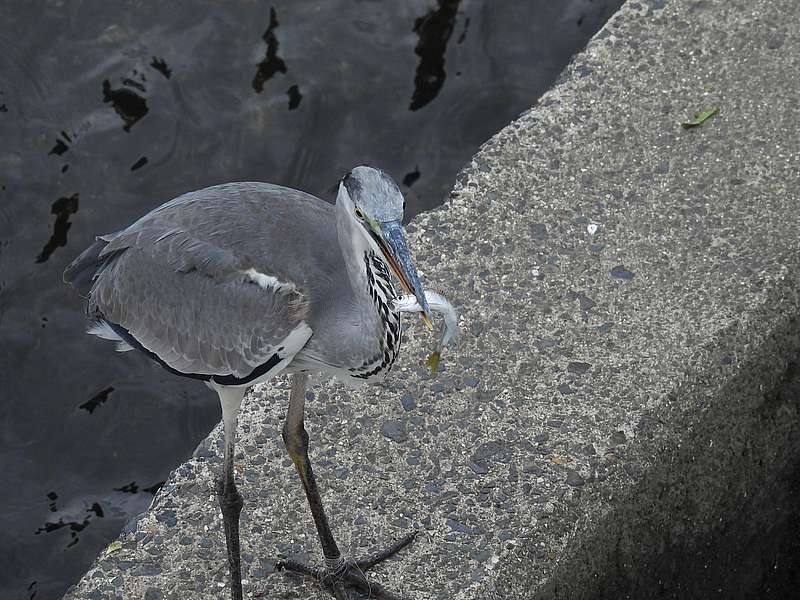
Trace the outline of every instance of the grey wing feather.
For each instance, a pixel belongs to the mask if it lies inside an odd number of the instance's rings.
[[[245,377],[277,353],[283,357],[297,352],[301,348],[286,348],[286,341],[294,331],[304,329],[308,331],[300,346],[308,339],[310,331],[304,323],[302,314],[294,309],[297,299],[291,296],[299,292],[284,293],[268,290],[230,273],[224,278],[212,278],[195,271],[177,273],[171,265],[155,260],[152,256],[138,248],[128,248],[96,278],[91,294],[91,302],[106,320],[124,327],[141,344],[175,370],[186,373]]]
[[[175,370],[185,373],[246,377],[276,353],[282,358],[291,357],[305,345],[312,333],[309,326],[310,282],[315,276],[302,264],[323,264],[332,254],[327,247],[336,239],[319,230],[330,222],[330,208],[316,198],[295,191],[264,184],[236,185],[209,188],[180,197],[153,211],[124,230],[102,237],[69,267],[64,277],[74,285],[91,283],[89,314],[124,327],[137,341]],[[281,285],[272,287],[260,285],[246,274],[249,268],[277,280]],[[290,240],[283,234],[291,223],[296,227]],[[339,268],[329,267],[326,273],[332,277]],[[308,257],[309,252],[319,253],[319,260]],[[325,290],[317,287],[316,295],[324,295]]]
[[[128,248],[134,248],[162,261],[177,271],[185,273],[195,270],[210,277],[225,277],[238,272],[246,268],[242,259],[236,257],[231,251],[195,238],[188,232],[176,227],[167,227],[149,224],[144,227],[125,230],[108,238],[102,237],[109,242],[99,254],[99,258],[103,259]]]

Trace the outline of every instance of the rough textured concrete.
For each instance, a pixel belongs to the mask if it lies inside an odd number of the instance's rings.
[[[421,365],[431,340],[416,326],[390,382],[354,393],[330,382],[315,388],[306,419],[323,494],[342,545],[357,554],[415,529],[422,531],[412,548],[374,572],[379,581],[414,598],[744,597],[764,582],[750,582],[733,554],[718,549],[761,542],[791,516],[757,512],[765,501],[785,511],[796,485],[799,430],[797,397],[781,392],[789,361],[800,348],[796,318],[800,304],[797,195],[800,46],[800,5],[794,0],[651,0],[626,4],[535,107],[488,142],[462,175],[446,208],[418,217],[410,237],[426,280],[439,286],[462,310],[463,340],[444,359],[444,371],[430,380]],[[211,484],[221,458],[217,430],[192,460],[178,468],[146,513],[121,533],[122,549],[100,558],[67,598],[226,598],[227,577],[221,521]],[[248,597],[324,598],[319,586],[272,572],[279,556],[319,556],[312,523],[278,433],[288,394],[285,381],[258,389],[244,406],[238,475],[246,501],[242,522]],[[712,105],[721,111],[697,129],[683,130],[679,122]],[[714,564],[718,578],[703,575]]]

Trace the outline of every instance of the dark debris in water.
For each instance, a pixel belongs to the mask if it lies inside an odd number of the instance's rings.
[[[443,85],[446,77],[445,66],[445,56],[447,45],[453,31],[460,0],[438,0],[438,8],[431,11],[416,20],[413,30],[420,37],[414,52],[421,58],[416,71],[414,82],[415,87],[409,108],[412,111],[418,110],[430,102],[437,96]]]
[[[82,531],[89,523],[89,519],[87,518],[80,522],[76,521],[64,521],[62,518],[55,522],[47,522],[35,532],[35,534],[48,533],[67,527],[68,527],[74,532]]]
[[[149,493],[155,495],[161,488],[166,482],[166,480],[162,480],[150,486],[141,490],[144,492]]]
[[[87,410],[90,414],[100,405],[104,403],[108,400],[110,393],[114,391],[114,387],[109,387],[94,395],[91,399],[84,403],[79,406],[80,410],[81,409]]]
[[[135,481],[131,482],[118,488],[113,488],[115,491],[134,494],[138,493],[139,488]]]
[[[303,97],[297,85],[293,85],[287,90],[287,94],[289,99],[289,104],[288,109],[292,110],[296,109],[299,105]]]
[[[123,86],[136,89],[144,93],[146,89],[143,82],[145,80],[142,76],[142,81],[137,81],[131,78],[124,78],[122,81]]]
[[[46,495],[49,501],[48,505],[50,512],[57,512],[57,508],[56,501],[58,498],[57,492],[51,491]]]
[[[140,488],[137,483],[133,481],[119,488],[112,488],[116,491],[124,493],[136,494],[142,492],[149,493],[155,495],[158,491],[167,481],[163,480],[158,482],[157,482],[151,486],[144,488]]]
[[[103,102],[111,104],[115,111],[125,123],[124,130],[129,132],[132,126],[147,114],[148,110],[146,99],[137,93],[135,89],[144,92],[144,85],[129,78],[123,81],[123,86],[118,88],[112,88],[109,80],[104,80],[102,85],[103,91]]]
[[[405,187],[410,187],[420,178],[421,174],[419,170],[418,166],[416,166],[414,171],[407,173],[403,178],[402,182]]]
[[[66,520],[62,517],[55,521],[47,521],[34,532],[36,536],[42,533],[50,533],[67,528],[70,532],[71,542],[66,546],[69,548],[77,544],[79,539],[77,534],[85,529],[91,522],[93,518],[104,518],[104,512],[99,503],[95,502],[85,511],[90,514],[81,521],[75,520]]]
[[[69,150],[69,146],[73,141],[72,137],[63,130],[60,132],[61,138],[57,138],[56,142],[52,149],[48,153],[48,155],[62,155]]]
[[[146,165],[148,163],[148,159],[144,156],[140,158],[131,166],[130,171],[135,171]]]
[[[57,139],[55,144],[48,154],[51,155],[55,154],[60,156],[67,152],[69,148],[65,142],[59,138]]]
[[[164,59],[153,56],[150,65],[152,67],[161,73],[164,77],[168,79],[171,77],[172,71],[168,66]]]
[[[464,27],[457,41],[457,45],[463,43],[466,37],[469,28],[470,22],[470,18],[466,18],[465,20]]]
[[[284,74],[288,71],[284,60],[277,55],[279,44],[274,31],[279,25],[274,7],[270,9],[270,22],[262,38],[267,47],[265,58],[258,65],[256,74],[252,82],[252,85],[256,93],[261,93],[266,82],[279,72]]]
[[[56,215],[56,219],[52,235],[39,254],[36,259],[36,263],[42,263],[48,260],[56,248],[65,246],[67,242],[67,233],[72,224],[68,221],[70,216],[78,211],[79,198],[79,194],[76,193],[68,197],[61,197],[52,204],[51,213]]]

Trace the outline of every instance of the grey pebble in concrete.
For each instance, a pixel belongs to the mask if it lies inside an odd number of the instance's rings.
[[[307,414],[312,456],[340,545],[357,556],[415,530],[421,532],[412,547],[374,571],[379,582],[412,598],[523,598],[712,597],[734,585],[741,593],[750,583],[732,559],[716,572],[696,559],[704,549],[724,547],[733,530],[740,545],[785,519],[752,513],[755,500],[770,506],[785,496],[775,482],[798,461],[798,407],[781,389],[789,358],[798,354],[800,183],[797,125],[800,114],[800,4],[792,0],[650,0],[627,3],[565,72],[560,82],[530,110],[487,143],[461,175],[447,206],[415,219],[409,234],[424,279],[459,305],[463,336],[458,347],[444,354],[443,372],[430,379],[422,363],[433,342],[423,329],[412,327],[394,375],[382,385],[353,392],[331,381],[316,386]],[[121,548],[101,556],[67,598],[226,599],[228,580],[222,524],[212,485],[221,457],[218,428],[190,461],[176,469],[152,505],[120,535]],[[320,586],[275,572],[275,562],[283,557],[320,558],[311,517],[279,433],[289,391],[286,380],[257,388],[244,404],[236,472],[246,503],[242,515],[243,570],[247,598],[325,598]],[[682,129],[680,122],[713,105],[721,111],[695,129]]]

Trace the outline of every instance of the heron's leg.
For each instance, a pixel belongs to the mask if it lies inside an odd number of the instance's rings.
[[[347,560],[342,556],[331,531],[322,503],[308,455],[308,435],[304,427],[304,409],[307,380],[307,374],[295,374],[293,378],[289,407],[282,433],[285,445],[303,484],[322,547],[326,565],[324,569],[315,568],[296,561],[289,560],[279,563],[278,567],[313,577],[328,586],[337,598],[344,598],[343,585],[350,585],[358,588],[378,600],[402,600],[401,597],[389,592],[377,583],[371,581],[364,575],[364,571],[398,552],[412,542],[416,534],[412,534],[393,544],[388,548],[362,560]]]
[[[240,557],[239,518],[243,504],[243,499],[236,487],[234,476],[234,457],[237,429],[237,415],[246,389],[220,386],[215,388],[219,396],[222,410],[225,444],[224,451],[223,470],[216,483],[216,490],[219,503],[222,511],[231,580],[231,596],[233,600],[242,600],[242,591]]]
[[[309,438],[304,426],[304,407],[308,375],[303,373],[293,375],[289,406],[282,433],[284,443],[302,482],[317,530],[327,564],[338,563],[341,559],[341,554],[332,533],[323,507],[314,475],[308,455],[308,446]]]

